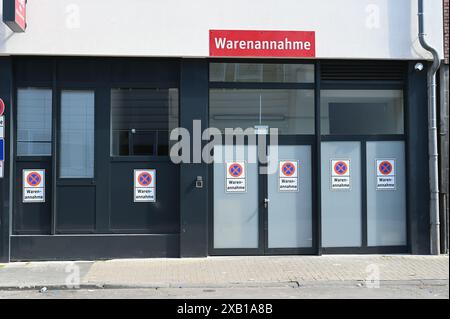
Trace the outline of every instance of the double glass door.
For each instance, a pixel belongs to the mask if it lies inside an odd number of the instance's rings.
[[[405,251],[407,243],[406,202],[406,169],[404,140],[377,140],[365,137],[358,140],[344,140],[335,139],[321,143],[321,223],[322,245],[324,253],[332,253],[341,251],[362,252],[377,252],[379,247],[390,247],[392,252]]]
[[[313,209],[312,164],[312,144],[300,145],[288,142],[281,145],[269,145],[263,150],[268,154],[266,163],[257,162],[258,147],[254,145],[231,146],[215,146],[214,151],[213,178],[214,179],[212,228],[213,233],[211,254],[273,254],[282,253],[309,254],[314,253],[315,245]]]

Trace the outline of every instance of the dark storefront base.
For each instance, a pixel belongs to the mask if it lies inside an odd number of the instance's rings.
[[[56,235],[26,236],[11,236],[11,261],[34,260],[86,260],[120,258],[139,258],[162,257],[179,257],[179,235],[149,235],[129,234],[127,235]]]

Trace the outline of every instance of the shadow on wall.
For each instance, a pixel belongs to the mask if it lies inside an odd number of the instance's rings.
[[[9,39],[15,35],[15,34],[3,21],[3,12],[0,12],[1,21],[0,22],[0,53],[2,52],[6,52],[7,50],[7,43]],[[2,7],[1,9],[0,7],[0,11],[2,11]]]

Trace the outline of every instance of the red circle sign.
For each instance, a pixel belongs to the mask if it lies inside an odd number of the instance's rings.
[[[236,178],[241,176],[243,172],[243,168],[240,164],[236,163],[232,163],[234,164],[230,165],[229,170],[228,170],[230,175]]]
[[[3,115],[5,110],[5,106],[4,102],[0,97],[0,116],[1,116]]]
[[[339,175],[343,175],[347,172],[348,168],[347,164],[345,162],[341,161],[335,163],[334,168],[335,173]]]
[[[144,173],[139,174],[138,179],[138,183],[142,186],[146,187],[150,185],[152,180],[152,178],[150,174],[146,172],[142,172]]]
[[[378,168],[381,174],[385,175],[389,175],[392,171],[393,168],[391,163],[388,161],[384,161],[380,163]]]
[[[26,178],[28,185],[32,186],[36,186],[40,184],[41,182],[41,175],[39,173],[35,172],[32,172],[28,174]]]
[[[294,174],[296,169],[295,170],[295,165],[291,162],[287,162],[282,165],[282,171],[284,175],[289,177],[293,175]]]

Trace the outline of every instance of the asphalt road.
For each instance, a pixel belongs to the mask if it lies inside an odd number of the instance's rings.
[[[0,299],[31,299],[64,299],[68,298],[73,299],[159,299],[194,299],[198,298],[237,299],[314,299],[318,298],[329,299],[345,299],[349,298],[356,299],[362,298],[377,299],[405,298],[410,299],[416,298],[421,299],[449,299],[449,280],[427,280],[425,281],[399,281],[386,283],[382,282],[379,288],[368,288],[356,282],[342,282],[301,285],[297,287],[282,286],[278,287],[251,287],[195,288],[137,288],[103,289],[55,290],[50,289],[45,292],[41,292],[37,290],[0,290]]]

